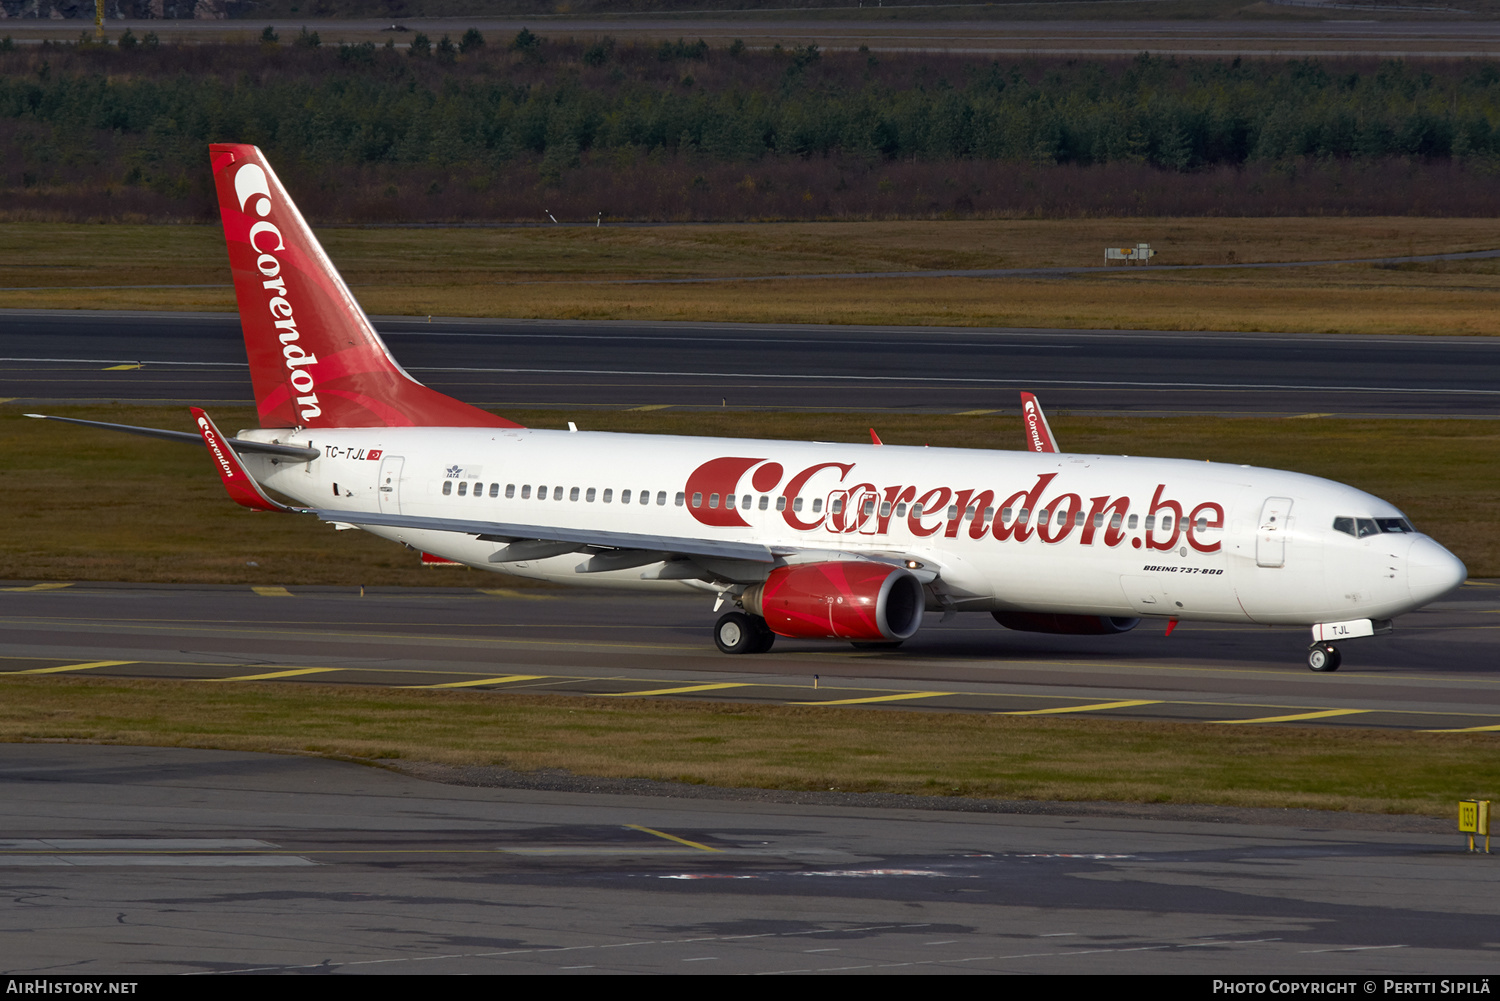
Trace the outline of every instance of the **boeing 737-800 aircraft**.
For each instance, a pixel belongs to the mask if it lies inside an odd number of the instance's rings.
[[[925,611],[984,612],[1011,629],[1074,634],[1123,633],[1141,618],[1311,626],[1311,669],[1338,669],[1338,641],[1385,632],[1394,616],[1418,608],[1464,581],[1464,565],[1383,500],[1347,486],[1301,473],[1181,460],[1061,453],[1034,396],[1022,396],[1028,452],[885,446],[803,443],[528,429],[419,385],[391,356],[257,147],[214,144],[211,156],[261,426],[227,439],[200,410],[193,410],[201,435],[137,428],[126,430],[206,443],[233,499],[249,507],[301,513],[365,531],[471,567],[554,581],[625,587],[697,589],[715,596],[715,641],[726,654],[764,652],[778,635],[894,646],[916,634]]]

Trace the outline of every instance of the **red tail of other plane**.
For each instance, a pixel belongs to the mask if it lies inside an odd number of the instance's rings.
[[[425,387],[406,373],[390,354],[257,147],[238,144],[215,144],[209,148],[260,421],[263,427],[388,427],[411,426],[514,427],[518,425]]]

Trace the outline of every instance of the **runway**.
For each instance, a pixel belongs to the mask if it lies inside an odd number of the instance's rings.
[[[374,321],[397,359],[420,381],[467,402],[494,409],[547,408],[570,410],[682,407],[829,411],[966,413],[1016,408],[1020,389],[1037,391],[1050,411],[1107,414],[1211,414],[1493,418],[1500,415],[1500,340],[1475,337],[1382,337],[1134,331],[495,320],[452,318],[375,317]],[[237,317],[232,314],[0,310],[0,400],[22,408],[119,401],[179,406],[249,406],[252,400]]]
[[[719,653],[711,641],[712,603],[710,597],[544,589],[411,589],[191,587],[109,584],[10,584],[0,587],[0,672],[241,682],[314,683],[520,693],[708,700],[912,711],[1084,716],[1163,721],[1456,731],[1500,730],[1500,586],[1476,581],[1436,604],[1398,619],[1394,634],[1343,644],[1345,666],[1335,675],[1318,675],[1305,668],[1306,630],[1184,623],[1168,638],[1157,621],[1120,636],[1076,637],[1010,632],[982,615],[961,615],[946,623],[931,613],[916,636],[897,651],[858,650],[843,644],[779,638],[769,655],[729,657]]]
[[[1090,814],[1086,804],[1057,816],[563,793],[440,785],[385,771],[318,759],[196,750],[15,744],[0,746],[0,794],[7,830],[0,847],[0,892],[14,903],[0,912],[5,971],[12,976],[267,972],[298,973],[1079,973],[1470,975],[1476,982],[1494,969],[1493,901],[1500,879],[1491,857],[1464,853],[1462,839],[1415,817],[1360,825],[1311,811],[1247,811],[1195,819]]]
[[[106,21],[111,36],[132,28],[137,36],[153,30],[166,42],[184,43],[256,39],[268,23],[286,43],[304,29],[317,32],[324,43],[372,41],[406,47],[416,32],[457,37],[470,27],[478,28],[494,45],[526,29],[546,37],[588,39],[609,35],[621,42],[652,44],[661,39],[702,39],[719,48],[739,39],[752,48],[816,45],[823,50],[925,51],[1000,56],[1135,56],[1142,52],[1200,56],[1439,58],[1491,57],[1500,51],[1500,23],[1490,20],[1378,21],[1358,13],[1352,19],[1160,20],[1001,20],[997,18],[927,20],[898,5],[889,12],[842,10],[839,16],[786,17],[784,11],[726,12],[729,16],[665,16],[656,11],[610,17],[528,15],[524,18],[403,18],[400,31],[392,31],[391,20],[359,19],[332,20],[302,19]],[[46,38],[76,40],[81,21],[15,20],[6,28],[20,45]],[[1107,14],[1121,9],[1118,3],[1072,4],[1073,11]],[[989,5],[991,15],[1010,9],[1020,16],[1038,11],[1040,4]],[[1317,7],[1309,2],[1300,11],[1315,15]],[[1348,12],[1335,7],[1327,12],[1337,17]]]

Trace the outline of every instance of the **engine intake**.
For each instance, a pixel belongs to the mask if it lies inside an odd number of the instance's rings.
[[[919,627],[926,602],[921,582],[907,570],[886,564],[866,561],[833,561],[780,567],[772,571],[767,580],[748,589],[741,598],[747,612],[763,617],[775,634],[797,638],[830,638],[857,641],[902,641],[913,635]]]
[[[1134,629],[1140,622],[1140,618],[1131,618],[1051,613],[996,611],[991,614],[997,622],[1011,630],[1070,635],[1104,635],[1124,633]]]

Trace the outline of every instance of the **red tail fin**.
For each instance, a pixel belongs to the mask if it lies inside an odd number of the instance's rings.
[[[257,147],[249,145],[213,145],[209,147],[260,420],[266,427],[518,426],[430,389],[415,381],[395,362]]]
[[[1038,400],[1030,392],[1021,392],[1023,422],[1025,429],[1028,450],[1043,453],[1060,451]]]

